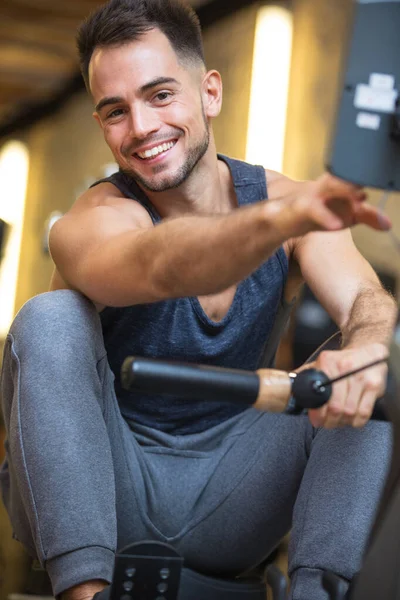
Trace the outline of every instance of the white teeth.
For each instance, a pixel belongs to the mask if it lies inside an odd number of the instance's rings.
[[[148,150],[142,153],[138,153],[138,156],[143,159],[152,158],[153,158],[164,152],[165,152],[170,149],[175,145],[175,142],[169,142],[154,148],[150,150]]]

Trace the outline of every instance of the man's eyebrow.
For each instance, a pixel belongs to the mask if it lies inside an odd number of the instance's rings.
[[[140,93],[144,93],[150,90],[155,87],[162,85],[169,84],[175,84],[179,85],[179,83],[175,78],[167,77],[159,77],[155,79],[144,85],[140,88]]]
[[[104,106],[116,104],[123,102],[123,98],[121,97],[105,97],[96,105],[95,110],[98,113]]]
[[[150,90],[161,85],[172,84],[180,85],[179,83],[175,78],[165,77],[159,77],[155,79],[144,85],[140,88],[140,93],[144,94]],[[98,113],[104,106],[122,103],[124,101],[122,97],[114,96],[116,97],[105,97],[96,105],[95,110]]]

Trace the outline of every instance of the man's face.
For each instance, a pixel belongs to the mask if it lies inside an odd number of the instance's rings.
[[[209,127],[203,104],[202,81],[205,73],[201,66],[182,65],[167,38],[156,28],[143,36],[140,40],[116,47],[97,48],[92,56],[89,73],[91,90],[96,106],[95,116],[103,128],[105,139],[120,167],[137,181],[145,190],[160,192],[180,186],[189,176],[209,147]]]

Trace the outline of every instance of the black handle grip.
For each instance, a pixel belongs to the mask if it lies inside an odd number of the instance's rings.
[[[259,391],[259,379],[256,373],[244,370],[230,369],[165,361],[145,358],[129,357],[124,361],[121,372],[121,383],[126,390],[138,390],[144,392],[170,394],[195,399],[206,399],[212,401],[236,401],[251,405],[256,401]]]
[[[292,395],[295,401],[295,407],[303,409],[313,408],[318,408],[324,405],[328,401],[331,396],[332,389],[332,385],[325,385],[329,380],[328,376],[322,371],[311,368],[297,374],[292,383]]]
[[[297,413],[304,409],[313,409],[321,407],[329,401],[332,393],[332,385],[328,383],[330,378],[323,372],[312,368],[300,372],[293,381],[292,388],[292,395],[294,400],[294,404],[292,404],[290,412]],[[372,420],[387,421],[388,417],[384,404],[384,399],[379,397],[376,401],[371,417]],[[392,382],[388,376],[388,385]]]

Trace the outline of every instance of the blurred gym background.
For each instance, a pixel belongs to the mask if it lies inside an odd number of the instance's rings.
[[[0,350],[14,314],[31,296],[47,291],[53,267],[47,245],[48,230],[57,218],[67,211],[78,195],[94,181],[116,170],[113,158],[102,139],[100,130],[92,118],[93,107],[79,74],[74,39],[77,24],[102,2],[91,0],[0,0]],[[323,172],[337,100],[353,10],[353,0],[291,0],[275,2],[253,2],[249,0],[191,0],[202,22],[208,67],[220,70],[224,83],[224,109],[214,124],[218,150],[223,153],[277,170],[297,179],[315,178]],[[305,289],[298,302],[278,355],[278,367],[288,369],[298,365],[335,330],[335,326],[309,290]],[[13,540],[7,517],[0,505],[0,600],[25,592],[32,572],[30,561],[18,543]],[[356,244],[378,273],[385,286],[395,294],[400,273],[398,250],[389,235],[357,227],[353,231]],[[396,233],[400,236],[400,199],[394,194],[386,208],[394,223]],[[370,202],[379,203],[381,192],[370,190]],[[0,438],[5,434],[0,424]]]

